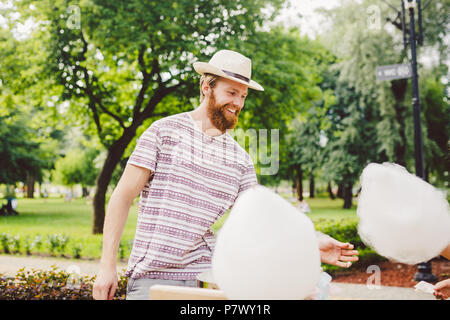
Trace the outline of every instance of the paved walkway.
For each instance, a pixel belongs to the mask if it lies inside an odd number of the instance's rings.
[[[406,300],[436,300],[434,295],[415,291],[414,288],[393,287],[387,286],[380,286],[379,289],[369,289],[366,285],[360,284],[336,283],[332,281],[330,292],[330,300]]]
[[[436,300],[432,294],[417,292],[412,288],[406,288],[382,286],[378,289],[369,289],[366,285],[341,283],[332,282],[330,290],[330,300],[354,299],[359,300]],[[94,261],[72,260],[53,258],[43,258],[32,256],[26,257],[7,255],[0,255],[0,274],[8,276],[14,276],[20,268],[25,267],[25,270],[37,269],[48,270],[53,265],[63,270],[75,270],[83,275],[96,275],[99,269],[99,261]],[[119,263],[117,267],[118,272],[122,272],[126,267],[126,263]]]

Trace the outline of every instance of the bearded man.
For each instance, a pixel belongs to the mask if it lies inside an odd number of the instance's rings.
[[[263,87],[251,79],[251,60],[239,53],[228,50],[220,50],[207,62],[195,62],[193,67],[200,75],[200,106],[193,111],[177,114],[155,121],[140,137],[121,178],[110,199],[104,226],[103,249],[99,273],[93,288],[94,299],[112,299],[117,286],[116,260],[119,243],[132,201],[140,194],[139,211],[135,238],[126,273],[128,278],[127,300],[149,299],[149,288],[156,284],[196,287],[197,275],[210,269],[215,239],[210,227],[231,207],[242,192],[258,183],[253,163],[249,155],[233,138],[227,131],[235,127],[247,96],[249,88],[262,91]],[[355,261],[355,251],[343,249],[352,249],[352,245],[341,243],[329,237],[323,237],[322,261],[343,266],[345,261]]]

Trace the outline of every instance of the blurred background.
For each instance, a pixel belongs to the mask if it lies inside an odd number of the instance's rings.
[[[355,243],[368,263],[382,259],[362,244],[356,232],[357,218],[356,212],[360,173],[369,162],[395,162],[415,173],[414,136],[411,78],[382,81],[376,78],[377,67],[411,63],[411,50],[404,46],[399,0],[380,1],[236,0],[181,0],[173,1],[133,0],[29,1],[10,0],[0,2],[0,196],[3,200],[3,214],[0,218],[0,252],[6,254],[56,256],[75,258],[98,259],[101,253],[101,238],[106,204],[140,135],[153,121],[169,115],[192,110],[199,105],[199,78],[191,66],[194,61],[208,61],[214,52],[221,49],[236,50],[252,59],[252,78],[264,86],[265,92],[250,91],[238,124],[236,137],[248,151],[253,144],[258,151],[251,154],[257,170],[259,182],[273,189],[310,217],[318,228],[337,238]],[[417,50],[425,180],[446,193],[449,188],[449,140],[450,130],[449,83],[449,1],[423,1],[422,26],[422,43]],[[132,207],[119,251],[119,259],[127,260],[136,226],[137,208],[136,202]],[[259,136],[246,136],[246,132],[263,130],[278,131],[278,139],[268,139],[268,145],[258,144]],[[277,170],[271,174],[262,174],[267,166],[264,156],[277,161]],[[217,231],[226,217],[212,227]],[[6,210],[9,202],[14,211]]]

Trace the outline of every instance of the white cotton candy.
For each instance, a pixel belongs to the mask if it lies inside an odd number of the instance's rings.
[[[313,292],[319,280],[321,270],[318,243],[313,224],[309,218],[298,210],[286,200],[269,189],[262,186],[256,186],[245,191],[236,201],[218,236],[216,245],[212,260],[212,271],[215,282],[229,299],[303,299]]]
[[[415,264],[427,261],[439,255],[442,250],[450,243],[450,217],[449,206],[444,194],[426,182],[414,175],[409,173],[404,167],[390,163],[379,164],[371,163],[363,171],[360,179],[362,188],[358,204],[357,213],[360,219],[358,229],[359,234],[363,242],[374,249],[377,253],[391,260],[408,264]]]

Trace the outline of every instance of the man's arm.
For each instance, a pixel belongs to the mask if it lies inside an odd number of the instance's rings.
[[[116,262],[119,244],[132,202],[138,195],[148,181],[151,173],[150,170],[132,165],[127,165],[111,197],[107,208],[103,233],[103,247],[100,265],[100,271],[95,282],[93,289],[93,297],[97,300],[112,299],[116,290],[118,281],[117,277]]]

